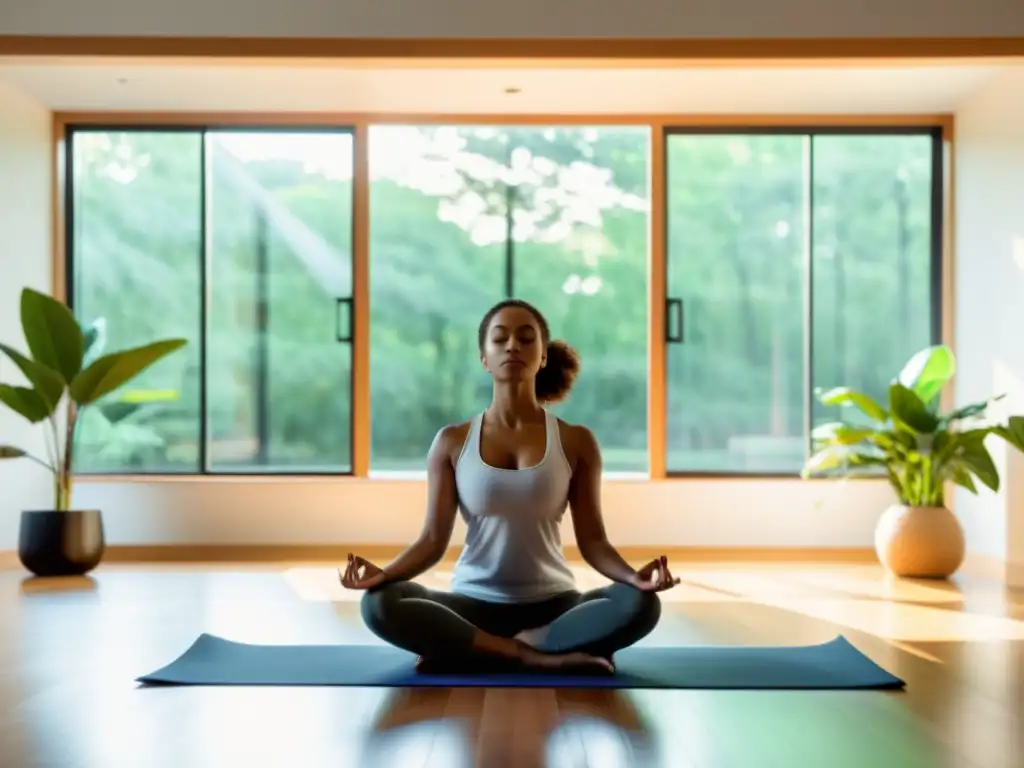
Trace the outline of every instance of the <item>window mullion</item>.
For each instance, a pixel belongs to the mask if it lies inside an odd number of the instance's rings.
[[[805,262],[804,279],[804,388],[803,386],[805,461],[813,451],[813,443],[811,435],[813,430],[814,350],[814,206],[814,134],[809,134],[805,143],[805,169],[804,258]]]
[[[208,449],[210,436],[208,412],[208,321],[210,301],[210,274],[211,270],[210,257],[210,229],[209,225],[211,180],[208,159],[208,132],[204,129],[200,129],[200,177],[202,181],[199,198],[200,232],[200,259],[199,280],[200,284],[199,353],[199,425],[198,470],[202,475],[210,472]]]

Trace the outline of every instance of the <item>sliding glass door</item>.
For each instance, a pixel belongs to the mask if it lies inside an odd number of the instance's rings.
[[[814,391],[850,385],[887,400],[887,385],[910,355],[938,339],[940,257],[939,136],[929,130],[765,130],[753,131],[672,131],[667,137],[667,238],[666,323],[667,471],[673,473],[795,475],[804,463],[814,425],[837,416],[815,402]]]
[[[229,130],[197,128],[89,128],[71,129],[68,144],[70,178],[68,211],[69,298],[80,321],[103,329],[98,352],[145,343],[161,336],[183,336],[191,342],[182,352],[149,369],[130,391],[119,391],[83,420],[78,437],[82,472],[349,473],[352,468],[352,187],[353,137],[350,129]]]

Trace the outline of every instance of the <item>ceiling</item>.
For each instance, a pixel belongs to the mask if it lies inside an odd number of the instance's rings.
[[[955,110],[960,102],[1012,64],[988,62],[800,66],[793,65],[679,66],[610,68],[513,66],[493,63],[479,67],[440,62],[430,65],[396,62],[374,65],[270,62],[148,61],[144,59],[17,60],[0,58],[0,79],[55,111],[253,111],[375,113],[489,114],[493,113],[598,114],[844,114],[947,113]]]

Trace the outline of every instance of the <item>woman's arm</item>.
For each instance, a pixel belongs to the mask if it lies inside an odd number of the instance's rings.
[[[584,560],[597,571],[612,581],[638,586],[639,578],[637,573],[619,554],[607,538],[600,505],[600,488],[602,469],[602,457],[596,438],[588,428],[574,425],[572,439],[575,456],[575,464],[569,498],[576,541]]]
[[[418,538],[390,564],[384,567],[379,581],[371,586],[397,581],[411,580],[434,566],[445,554],[453,531],[457,508],[457,493],[452,456],[458,454],[466,435],[464,426],[451,425],[444,428],[437,434],[428,454],[427,464],[428,478],[428,507],[425,522]]]
[[[630,585],[644,591],[658,592],[671,588],[679,583],[679,579],[671,576],[666,555],[652,560],[637,571],[627,564],[607,538],[600,506],[600,491],[602,460],[597,440],[589,429],[577,426],[571,428],[574,432],[572,441],[576,458],[570,490],[570,503],[576,539],[582,556],[590,566],[610,580]]]

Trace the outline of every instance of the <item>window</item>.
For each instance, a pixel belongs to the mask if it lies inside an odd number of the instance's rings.
[[[889,381],[914,352],[941,339],[942,130],[930,127],[668,128],[662,167],[652,170],[652,125],[541,125],[383,124],[349,127],[75,126],[67,129],[66,241],[69,302],[81,321],[100,330],[98,353],[174,335],[192,342],[84,415],[77,434],[79,470],[88,473],[330,474],[424,472],[426,452],[437,430],[486,409],[492,386],[479,361],[476,333],[483,312],[505,297],[525,298],[546,314],[553,334],[579,350],[583,368],[569,400],[552,408],[557,415],[595,431],[608,473],[648,473],[651,448],[664,433],[668,475],[796,476],[809,453],[812,428],[839,415],[817,403],[814,390],[851,385],[885,400]],[[663,253],[651,251],[651,221],[663,221],[665,285],[665,339],[648,339],[651,270]],[[666,422],[647,435],[651,391],[665,395]],[[353,425],[353,393],[370,402],[369,430]],[[649,381],[650,355],[664,355],[665,381]],[[352,275],[366,276],[367,293],[356,295]]]
[[[553,335],[578,349],[583,367],[570,399],[552,409],[568,421],[589,425],[601,443],[606,471],[641,472],[647,471],[647,283],[649,230],[648,127],[372,126],[369,133],[371,187],[370,224],[372,471],[422,470],[426,451],[440,426],[465,420],[488,406],[492,388],[479,362],[476,327],[489,306],[512,295],[535,304],[547,317]]]
[[[102,326],[107,348],[121,348],[169,335],[182,335],[192,343],[90,412],[77,433],[81,470],[87,472],[197,473],[349,472],[351,468],[352,134],[347,130],[307,131],[83,128],[70,131],[68,244],[71,305],[82,322]]]
[[[800,470],[809,449],[809,427],[836,417],[814,401],[814,389],[846,385],[865,389],[885,401],[888,383],[911,354],[938,340],[940,265],[940,134],[929,130],[785,130],[755,131],[672,131],[667,138],[667,403],[667,469],[669,473],[792,474]]]
[[[84,410],[77,430],[77,468],[83,472],[197,472],[201,447],[201,346],[203,225],[202,220],[202,134],[192,131],[83,131],[69,135],[69,199],[67,225],[70,282],[68,295],[79,320],[87,325],[97,324],[101,332],[96,352],[112,351],[171,336],[189,339],[187,347],[156,365],[132,383],[133,388],[176,393],[173,399],[139,408],[123,389],[111,395],[99,407]]]

